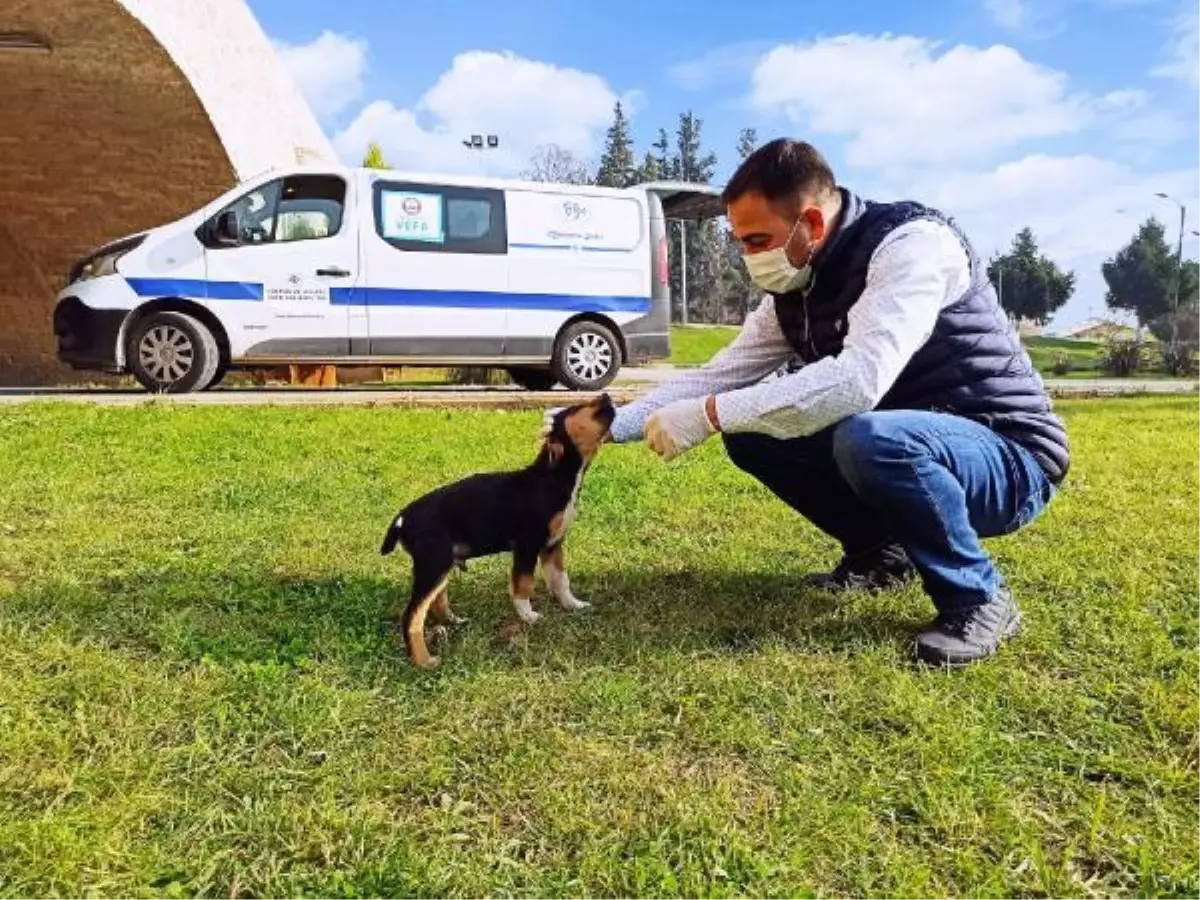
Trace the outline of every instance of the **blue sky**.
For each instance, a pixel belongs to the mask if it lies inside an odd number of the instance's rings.
[[[673,132],[679,111],[690,108],[703,118],[705,143],[719,155],[718,181],[731,171],[738,128],[754,125],[762,139],[785,134],[809,139],[827,153],[842,183],[874,198],[912,197],[940,206],[961,219],[986,254],[1005,245],[1022,225],[1032,226],[1046,250],[1079,275],[1077,295],[1052,324],[1060,327],[1104,311],[1099,263],[1125,241],[1140,219],[1153,212],[1176,228],[1178,209],[1153,195],[1164,190],[1189,204],[1189,229],[1200,229],[1196,4],[1173,0],[971,0],[817,3],[558,2],[403,2],[399,0],[250,0],[250,6],[290,67],[341,156],[356,162],[369,139],[379,141],[394,166],[425,171],[519,172],[539,144],[557,143],[585,160],[595,161],[615,99],[628,102],[639,151],[645,151],[660,126]],[[480,155],[461,148],[460,139],[471,132],[499,133],[501,150]]]

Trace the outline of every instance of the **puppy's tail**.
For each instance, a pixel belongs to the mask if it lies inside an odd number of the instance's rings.
[[[400,533],[403,520],[402,515],[398,515],[389,528],[386,534],[381,547],[381,555],[387,555],[393,552],[400,540]]]

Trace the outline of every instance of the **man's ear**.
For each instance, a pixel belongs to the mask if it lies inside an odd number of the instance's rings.
[[[826,225],[823,212],[818,207],[811,207],[803,211],[802,216],[805,220],[810,232],[812,242],[820,242],[826,235]]]

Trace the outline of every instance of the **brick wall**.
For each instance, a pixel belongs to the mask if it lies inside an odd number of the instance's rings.
[[[167,222],[189,212],[235,182],[229,160],[192,88],[156,40],[114,0],[0,0],[0,30],[33,29],[48,37],[54,48],[51,54],[0,52],[0,385],[62,383],[88,378],[56,363],[51,322],[53,299],[71,262],[91,248],[125,234]]]

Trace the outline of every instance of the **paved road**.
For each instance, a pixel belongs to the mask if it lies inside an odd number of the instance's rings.
[[[498,387],[408,388],[375,389],[356,387],[325,389],[280,387],[261,389],[234,388],[184,395],[169,395],[156,398],[138,389],[112,389],[0,388],[0,405],[50,400],[108,405],[135,405],[153,401],[190,405],[384,405],[406,407],[441,406],[504,409],[542,408],[564,403],[572,394],[562,389],[546,392],[536,392]],[[1197,382],[1184,380],[1094,379],[1053,379],[1046,382],[1053,395],[1060,397],[1114,396],[1140,394],[1182,394],[1198,392]],[[653,385],[669,378],[676,370],[668,365],[624,369],[608,391],[617,402],[625,402]]]

